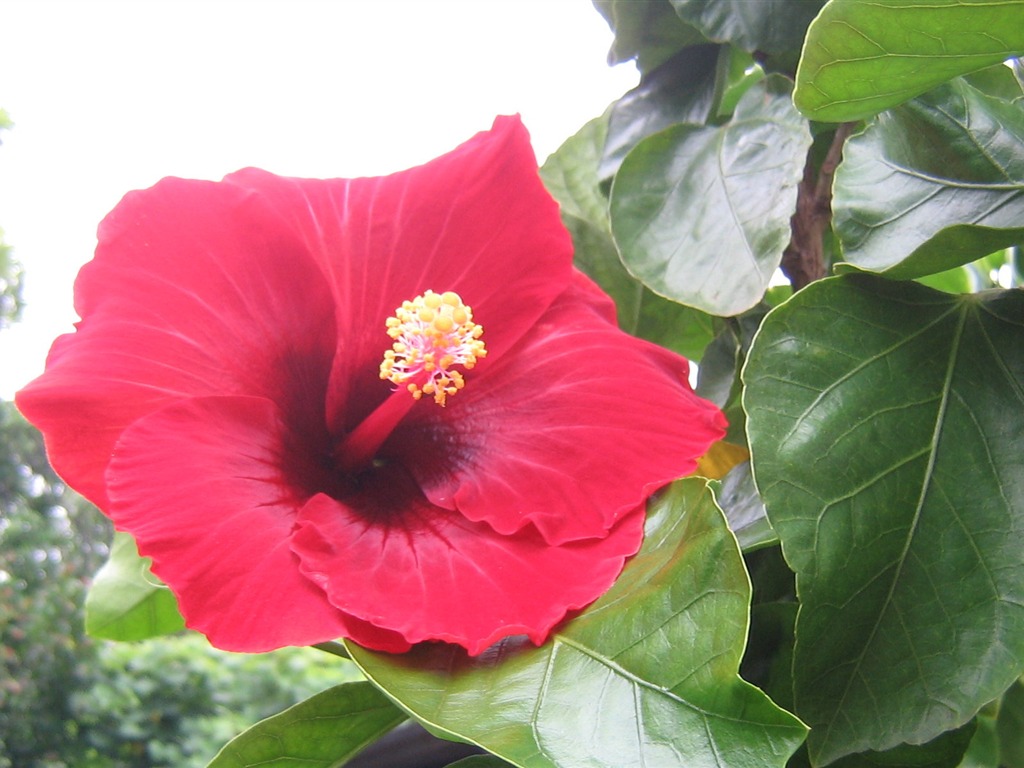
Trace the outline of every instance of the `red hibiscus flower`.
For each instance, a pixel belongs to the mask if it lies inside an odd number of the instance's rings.
[[[318,180],[283,178],[249,168],[218,183],[170,178],[127,196],[100,225],[97,253],[76,282],[77,331],[55,341],[45,373],[19,393],[16,404],[43,431],[55,469],[134,537],[156,573],[176,594],[187,623],[225,650],[258,651],[345,636],[374,649],[400,652],[425,639],[458,643],[475,655],[503,636],[523,633],[539,644],[567,611],[583,607],[607,589],[641,542],[644,500],[661,485],[694,469],[695,459],[723,434],[724,418],[688,387],[686,360],[617,331],[611,301],[571,266],[571,242],[541,182],[526,132],[517,118],[498,118],[493,128],[424,166],[381,178]]]

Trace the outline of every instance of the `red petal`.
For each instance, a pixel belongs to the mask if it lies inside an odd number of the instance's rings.
[[[83,319],[76,333],[59,338],[52,349],[45,373],[17,395],[18,408],[45,433],[52,464],[73,487],[104,507],[103,471],[117,437],[130,422],[182,396],[221,394],[263,395],[277,402],[298,427],[323,430],[323,400],[330,363],[335,349],[333,306],[325,277],[271,208],[236,186],[167,178],[148,190],[130,193],[101,224],[96,258],[83,268],[76,283],[76,307]]]
[[[206,634],[213,644],[226,650],[258,652],[288,645],[307,645],[344,635],[380,650],[405,651],[409,645],[399,636],[343,614],[329,603],[324,592],[303,575],[289,545],[298,512],[309,493],[295,481],[313,471],[298,465],[304,458],[272,402],[249,397],[210,397],[181,401],[137,421],[121,436],[108,471],[110,514],[118,528],[134,534],[142,555],[153,558],[153,571],[175,592],[188,626]]]
[[[336,435],[353,428],[388,395],[390,385],[376,377],[383,353],[392,343],[385,330],[385,321],[401,303],[429,290],[458,292],[484,328],[490,359],[497,357],[533,325],[571,279],[572,243],[559,217],[558,206],[542,185],[527,131],[516,116],[497,119],[491,131],[481,132],[456,149],[424,165],[384,177],[347,180],[287,180],[249,169],[228,178],[263,194],[278,209],[294,217],[293,227],[304,232],[308,249],[318,255],[332,276],[336,293],[339,348],[329,391],[328,414]]]
[[[531,529],[513,536],[501,536],[488,526],[470,522],[458,514],[430,506],[418,493],[412,480],[398,471],[383,474],[376,482],[374,502],[351,506],[321,494],[312,498],[300,513],[300,526],[293,545],[301,560],[303,572],[323,587],[333,604],[345,612],[399,633],[408,641],[440,640],[459,644],[475,656],[506,635],[525,634],[538,645],[567,611],[583,607],[605,592],[618,575],[626,558],[639,548],[645,516],[639,509],[616,525],[607,537],[553,548]],[[401,509],[389,510],[391,500]]]
[[[664,484],[694,471],[697,458],[725,432],[726,422],[718,408],[695,395],[687,382],[688,364],[682,357],[622,333],[605,319],[605,300],[593,303],[590,281],[581,281],[555,303],[527,337],[485,371],[468,373],[465,389],[450,399],[447,408],[417,408],[384,448],[402,460],[416,476],[429,500],[440,506],[457,509],[471,520],[485,521],[502,533],[511,533],[532,522],[551,544],[598,536]]]

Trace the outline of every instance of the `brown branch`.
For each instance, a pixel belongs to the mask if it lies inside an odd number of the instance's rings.
[[[812,156],[813,148],[809,150],[803,178],[798,186],[796,211],[791,219],[791,241],[783,253],[781,268],[795,290],[799,290],[811,282],[826,276],[826,267],[823,252],[823,236],[831,221],[832,181],[836,168],[841,160],[843,147],[854,127],[854,123],[843,123],[838,126],[829,149],[816,173]]]

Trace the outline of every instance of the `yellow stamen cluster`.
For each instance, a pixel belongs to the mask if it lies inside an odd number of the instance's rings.
[[[457,293],[449,291],[439,294],[429,290],[411,301],[405,301],[387,321],[387,333],[394,341],[391,349],[385,352],[380,368],[380,378],[406,387],[416,400],[427,394],[439,405],[444,406],[448,396],[454,395],[466,385],[462,374],[451,367],[458,365],[467,370],[474,367],[479,358],[486,356],[486,349],[481,337],[484,329],[473,321],[471,308],[465,305]]]

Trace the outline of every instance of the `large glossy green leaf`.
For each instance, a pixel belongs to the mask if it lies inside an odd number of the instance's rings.
[[[594,0],[594,5],[607,21],[615,37],[608,55],[609,65],[615,65],[634,59],[637,67],[642,74],[652,71],[685,47],[707,42],[695,28],[683,22],[675,13],[668,0]]]
[[[744,372],[747,424],[755,478],[788,562],[796,573],[801,608],[797,626],[794,668],[795,710],[812,728],[807,745],[814,764],[826,764],[846,754],[925,742],[966,722],[1014,680],[1024,666],[1024,482],[1020,461],[1024,419],[1024,293],[1013,290],[954,296],[913,283],[898,283],[867,275],[852,275],[815,282],[768,315],[752,346]]]
[[[612,233],[626,268],[655,293],[717,315],[735,315],[755,305],[761,299],[789,241],[789,224],[811,137],[805,121],[793,109],[785,80],[775,75],[756,84],[742,97],[730,122],[720,127],[675,126],[645,139],[628,154],[613,182],[610,203]]]
[[[670,0],[679,17],[704,34],[709,40],[730,43],[748,52],[774,53],[800,49],[808,25],[822,6],[824,0],[726,0]]]
[[[786,601],[786,595],[774,596],[779,587],[771,584],[779,578],[773,574],[775,549],[759,551],[748,564],[755,587],[750,644],[741,671],[757,682],[781,704],[791,704],[793,635],[797,605]],[[848,755],[830,764],[829,768],[968,768],[999,768],[998,758],[988,762],[966,762],[965,750],[975,749],[975,756],[987,756],[984,745],[975,743],[982,728],[987,728],[990,746],[995,746],[995,728],[994,717],[983,715],[994,707],[987,705],[979,716],[960,728],[945,732],[929,742],[918,745],[902,744],[882,752],[865,752]],[[805,747],[801,747],[789,762],[786,768],[807,768],[811,765]],[[777,602],[758,602],[758,592],[772,600]],[[768,555],[767,561],[757,557]]]
[[[608,116],[604,115],[589,122],[549,157],[541,169],[541,176],[548,189],[561,205],[563,220],[572,236],[575,250],[574,264],[612,297],[616,305],[620,327],[627,332],[673,350],[692,360],[700,360],[704,349],[715,335],[714,319],[701,311],[658,297],[629,274],[622,263],[611,237],[606,198],[599,188],[598,169],[608,125]]]
[[[184,621],[179,612],[175,597],[149,570],[150,559],[139,557],[134,540],[127,533],[116,533],[108,561],[98,572],[87,596],[85,607],[85,629],[92,636],[111,640],[132,641],[172,633],[184,629]]]
[[[857,267],[899,278],[911,278],[947,270],[1024,240],[1024,113],[1019,106],[985,94],[959,79],[884,113],[848,142],[835,177],[833,203],[835,228],[841,240],[845,259]]]
[[[255,725],[227,743],[209,764],[209,768],[338,768],[369,744],[404,720],[406,716],[372,685],[366,682],[352,682],[333,687]]]
[[[796,77],[795,104],[807,116],[817,121],[840,122],[866,118],[909,99],[955,77],[1021,54],[1024,49],[1024,2],[1020,0],[830,0],[809,27]]]
[[[803,740],[804,726],[736,675],[747,631],[750,588],[737,547],[704,481],[691,478],[672,485],[650,507],[645,544],[609,592],[562,627],[540,648],[508,640],[475,659],[448,645],[423,645],[402,656],[373,653],[350,646],[352,657],[368,676],[431,730],[473,742],[522,768],[629,768],[633,766],[729,766],[735,768],[781,766]]]

